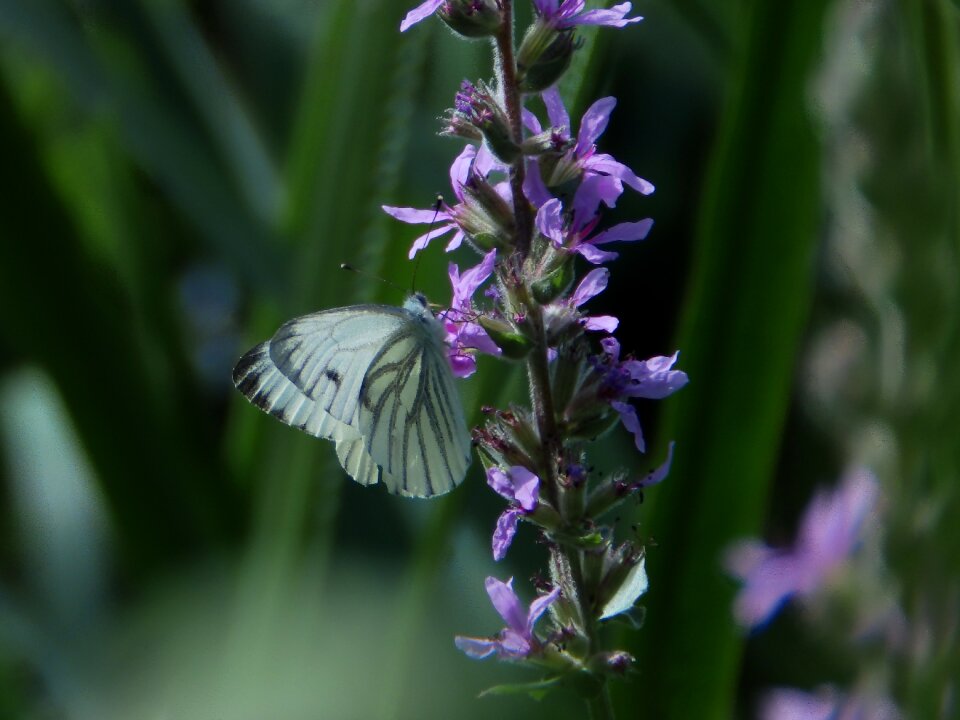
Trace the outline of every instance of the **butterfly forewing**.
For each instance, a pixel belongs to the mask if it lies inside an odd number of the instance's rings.
[[[320,312],[289,321],[268,341],[250,350],[237,364],[233,376],[236,386],[257,406],[286,423],[315,436],[333,440],[341,466],[359,483],[367,485],[382,481],[392,493],[425,498],[447,492],[462,481],[470,461],[470,438],[436,321],[423,306],[409,303],[404,309],[385,306],[367,305]]]

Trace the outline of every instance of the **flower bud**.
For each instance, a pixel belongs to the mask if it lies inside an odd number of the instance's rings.
[[[588,669],[595,674],[606,675],[612,675],[620,677],[624,676],[633,666],[635,659],[631,654],[625,651],[616,650],[607,652],[598,653],[589,658],[587,665]]]
[[[522,359],[528,355],[532,347],[532,343],[527,337],[520,333],[508,323],[500,319],[481,315],[478,319],[479,323],[502,352],[504,357],[516,360]]]
[[[510,122],[495,93],[485,82],[479,82],[475,85],[465,80],[455,98],[455,106],[451,112],[451,118],[441,134],[467,137],[470,133],[463,124],[471,125],[482,135],[491,151],[498,159],[507,164],[512,164],[521,154],[521,148],[514,140]]]
[[[520,46],[517,63],[519,84],[522,92],[533,93],[543,91],[557,82],[569,66],[574,52],[581,45],[574,37],[572,30],[558,30],[543,22],[538,21],[530,26]]]
[[[438,7],[437,14],[452,30],[465,37],[474,38],[488,37],[494,35],[501,23],[501,14],[495,0],[449,0]]]

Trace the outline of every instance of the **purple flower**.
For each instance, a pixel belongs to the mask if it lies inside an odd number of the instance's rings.
[[[640,452],[645,452],[645,443],[636,409],[625,400],[631,398],[663,399],[688,383],[688,377],[685,372],[671,369],[678,358],[678,352],[670,356],[659,356],[640,361],[629,358],[621,362],[619,341],[612,337],[607,337],[600,342],[606,356],[600,362],[604,375],[601,385],[601,394],[608,399],[612,408],[617,411],[625,428],[634,435],[635,445]]]
[[[625,2],[608,9],[597,9],[584,11],[585,0],[532,0],[543,22],[559,30],[571,28],[580,25],[596,25],[616,27],[623,27],[629,24],[641,21],[642,17],[625,18],[631,9],[631,2]]]
[[[763,720],[897,720],[902,717],[898,709],[889,699],[863,693],[842,694],[832,687],[822,687],[814,694],[791,688],[778,688],[768,692],[761,703],[759,717]]]
[[[879,494],[879,485],[872,473],[864,469],[858,469],[845,475],[835,490],[817,492],[804,514],[794,546],[789,549],[774,549],[757,540],[742,540],[728,550],[725,560],[727,571],[745,583],[734,602],[734,613],[741,626],[755,628],[767,622],[788,599],[794,595],[805,597],[817,592],[832,573],[850,557],[860,539],[862,524],[874,510]]]
[[[459,247],[465,237],[464,226],[478,229],[484,222],[483,212],[465,193],[464,188],[473,174],[485,178],[489,173],[500,167],[495,158],[483,146],[479,150],[468,143],[450,167],[450,181],[455,196],[460,202],[452,207],[441,201],[439,208],[419,209],[384,205],[381,209],[402,222],[413,224],[441,223],[413,241],[408,257],[412,259],[434,239],[453,231],[453,236],[445,250],[449,252]],[[509,196],[509,184],[503,183],[495,189]]]
[[[405,31],[415,24],[425,19],[431,15],[443,4],[444,0],[427,0],[415,8],[409,11],[401,23],[400,28],[401,33]]]
[[[615,97],[602,98],[591,105],[581,119],[576,142],[571,137],[570,119],[558,89],[554,86],[541,94],[552,128],[551,142],[558,151],[567,148],[562,156],[550,166],[549,176],[541,176],[539,164],[529,172],[530,180],[525,182],[528,198],[539,207],[543,183],[555,187],[583,176],[597,178],[598,184],[593,190],[609,207],[613,207],[623,191],[624,184],[645,195],[654,192],[654,186],[634,173],[630,168],[616,160],[611,155],[596,152],[596,142],[606,129],[610,115],[616,104]],[[525,125],[535,134],[543,132],[538,119],[530,112],[525,110],[523,116]]]
[[[637,222],[622,223],[591,236],[599,221],[597,210],[599,203],[610,188],[604,188],[604,180],[598,176],[584,177],[574,196],[572,216],[564,212],[561,201],[555,198],[547,201],[539,208],[536,217],[536,225],[540,233],[551,240],[555,246],[580,254],[591,263],[598,264],[617,258],[617,253],[601,250],[596,246],[617,241],[632,241],[645,239],[654,221],[647,219]]]
[[[559,588],[554,588],[549,594],[536,598],[527,610],[512,589],[512,578],[504,583],[493,577],[488,577],[485,582],[486,590],[494,607],[506,623],[506,627],[495,638],[476,638],[460,636],[455,637],[455,643],[458,648],[472,658],[481,659],[496,653],[500,658],[513,660],[522,659],[540,651],[541,643],[533,633],[534,625],[547,609],[558,597],[560,593]]]
[[[496,250],[492,250],[484,256],[480,264],[466,271],[461,275],[457,264],[451,263],[448,271],[453,291],[453,295],[450,309],[444,314],[443,323],[446,333],[445,341],[449,347],[448,359],[455,376],[463,378],[472,375],[476,369],[475,350],[497,356],[501,355],[501,350],[476,321],[477,313],[473,308],[472,297],[493,272],[496,256]]]
[[[494,561],[499,561],[503,559],[514,538],[520,517],[533,512],[538,505],[539,477],[523,466],[512,466],[505,472],[496,466],[487,470],[487,481],[489,486],[500,495],[511,502],[511,506],[504,511],[498,519],[493,536],[492,545]]]

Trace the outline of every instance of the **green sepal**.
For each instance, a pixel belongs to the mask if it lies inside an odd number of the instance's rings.
[[[534,297],[538,303],[545,305],[551,302],[561,295],[571,284],[574,278],[574,269],[572,258],[565,258],[559,267],[533,283],[531,289]]]
[[[525,93],[535,93],[543,91],[555,84],[569,67],[574,52],[579,46],[579,42],[575,40],[573,30],[558,31],[546,23],[536,22],[530,27],[521,44],[517,57],[518,75],[520,90]]]
[[[495,35],[502,21],[500,12],[492,2],[485,2],[478,6],[472,2],[453,2],[440,7],[437,12],[438,17],[453,30],[464,37],[471,38],[491,37]]]
[[[565,425],[565,434],[568,439],[576,439],[592,441],[606,433],[615,426],[620,417],[607,406],[600,411],[587,417],[569,421]]]

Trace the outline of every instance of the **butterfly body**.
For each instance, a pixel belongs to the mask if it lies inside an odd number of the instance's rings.
[[[362,305],[323,311],[288,321],[268,340],[256,346],[242,357],[233,371],[234,384],[253,404],[289,425],[334,442],[341,466],[358,482],[367,486],[382,481],[390,492],[413,497],[428,497],[445,493],[461,482],[470,463],[470,438],[446,354],[442,325],[432,316],[422,295],[411,296],[402,308],[379,305]]]

